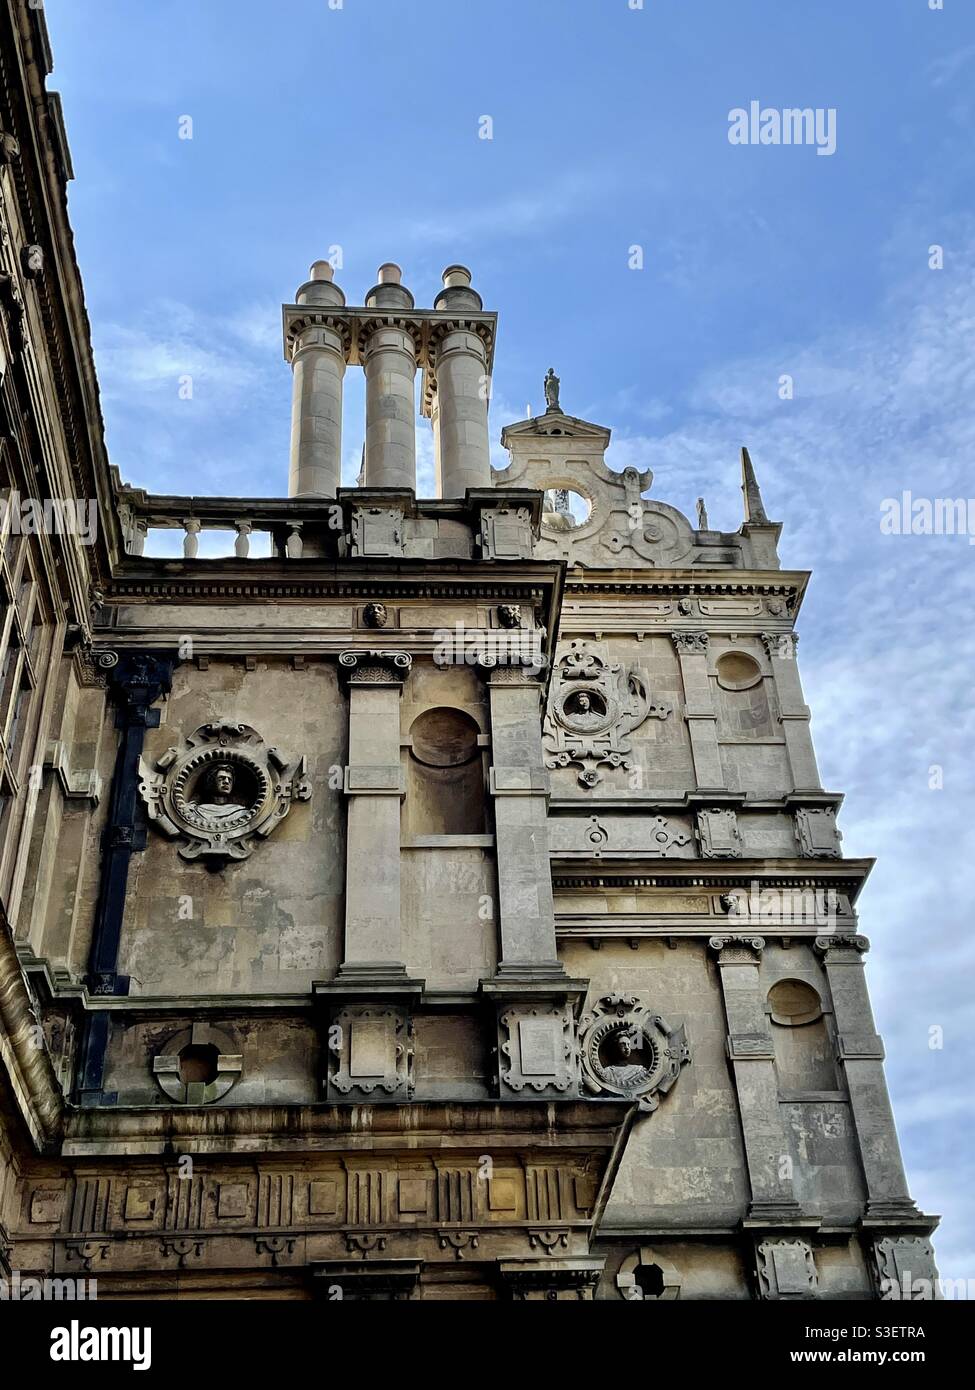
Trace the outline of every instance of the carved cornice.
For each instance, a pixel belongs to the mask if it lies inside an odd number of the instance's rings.
[[[607,596],[698,597],[745,596],[783,598],[791,612],[797,608],[809,580],[809,571],[776,571],[773,579],[767,571],[733,570],[707,571],[702,568],[691,573],[686,570],[656,570],[652,572],[616,571],[599,572],[589,571],[566,575],[566,585],[574,595]]]
[[[301,599],[410,598],[515,601],[529,606],[543,602],[547,594],[544,585],[555,581],[558,569],[543,562],[532,562],[532,575],[516,569],[505,575],[502,562],[496,562],[489,576],[479,564],[471,563],[470,575],[458,580],[456,563],[451,568],[451,577],[442,579],[428,573],[405,574],[400,567],[391,572],[380,562],[371,563],[367,574],[315,576],[313,572],[283,579],[274,574],[254,575],[266,562],[255,560],[246,562],[247,570],[243,572],[239,563],[202,560],[185,565],[187,569],[227,564],[227,573],[215,575],[210,567],[175,577],[159,572],[117,576],[104,594],[104,607],[142,600],[155,603],[196,599],[202,603],[253,603],[272,599],[295,600]],[[175,562],[149,560],[146,565],[167,565]],[[281,562],[267,561],[277,569]]]

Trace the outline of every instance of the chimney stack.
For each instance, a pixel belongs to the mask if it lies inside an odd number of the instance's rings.
[[[486,346],[483,338],[463,321],[467,314],[480,314],[484,308],[481,297],[471,286],[471,273],[465,266],[451,265],[443,272],[443,287],[434,304],[435,310],[455,312],[458,321],[435,323],[433,337],[436,383],[436,396],[432,406],[437,473],[442,497],[463,497],[466,489],[490,487],[492,483],[487,413],[490,390]]]
[[[344,341],[340,330],[313,321],[317,316],[311,313],[307,321],[299,322],[292,344],[293,394],[289,483],[289,497],[334,497],[341,480],[342,390],[346,361]],[[334,271],[329,261],[316,261],[311,267],[309,280],[297,290],[296,305],[311,308],[340,308],[345,306],[345,295],[333,281]]]
[[[366,378],[366,421],[364,479],[365,487],[416,488],[416,419],[415,382],[419,325],[411,318],[415,300],[409,290],[401,284],[401,267],[387,262],[377,271],[377,283],[366,297],[365,308],[377,310],[376,318],[365,320],[360,337],[360,354]]]

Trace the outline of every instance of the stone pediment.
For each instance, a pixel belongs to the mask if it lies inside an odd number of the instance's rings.
[[[597,440],[605,450],[611,438],[611,429],[566,414],[560,411],[547,411],[544,415],[517,422],[504,427],[501,438],[502,445],[507,448],[509,439],[538,436],[557,436]]]

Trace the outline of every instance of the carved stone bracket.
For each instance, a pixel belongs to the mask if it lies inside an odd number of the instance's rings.
[[[66,1242],[65,1250],[68,1261],[77,1260],[81,1263],[86,1273],[91,1273],[95,1260],[106,1260],[111,1243],[92,1240],[75,1240]]]
[[[188,1238],[163,1239],[160,1243],[160,1252],[163,1258],[177,1257],[179,1268],[185,1268],[188,1258],[200,1258],[205,1244],[203,1240]]]
[[[562,1257],[548,1260],[505,1260],[499,1262],[499,1272],[502,1283],[514,1301],[592,1301],[604,1264],[603,1259],[574,1259]]]

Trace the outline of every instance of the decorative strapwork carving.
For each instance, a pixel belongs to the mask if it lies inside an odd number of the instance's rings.
[[[242,860],[250,855],[258,838],[266,838],[289,811],[293,802],[311,798],[304,756],[291,763],[249,725],[214,721],[199,727],[178,747],[170,747],[152,769],[140,758],[140,791],[152,823],[166,835],[183,838],[178,853],[186,859]]]
[[[329,1088],[340,1096],[370,1096],[377,1088],[389,1095],[398,1094],[404,1098],[411,1097],[414,1087],[414,1050],[412,1021],[406,1011],[398,1008],[349,1005],[337,1014],[329,1029]]]
[[[545,722],[543,739],[548,768],[580,766],[579,781],[582,786],[593,787],[601,780],[598,765],[629,769],[632,765],[628,756],[632,750],[626,736],[650,718],[665,719],[671,711],[670,703],[650,698],[647,678],[639,667],[610,663],[582,641],[573,641],[557,664],[553,692]]]
[[[806,1241],[799,1239],[767,1239],[756,1247],[757,1269],[760,1297],[769,1300],[814,1298],[818,1287],[818,1275],[812,1249]]]
[[[539,1093],[578,1093],[578,1058],[571,1010],[562,1005],[546,1005],[514,1004],[500,1015],[499,1048],[501,1093],[518,1095],[527,1090]]]
[[[822,808],[800,808],[795,811],[796,834],[801,856],[811,858],[840,858],[842,854],[840,843],[842,836],[835,824],[835,811],[832,807]]]
[[[702,858],[740,858],[742,854],[741,836],[735,811],[727,808],[702,809],[697,812],[697,837],[700,843]]]
[[[923,1301],[938,1298],[938,1278],[931,1242],[926,1237],[889,1236],[876,1240],[873,1246],[874,1272],[880,1299],[884,1301]]]
[[[690,1056],[683,1025],[672,1028],[658,1014],[654,1014],[635,996],[614,993],[599,998],[591,1012],[580,1020],[581,1062],[583,1085],[592,1093],[638,1100],[641,1110],[652,1111],[658,1107],[660,1097],[671,1089]]]

